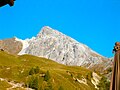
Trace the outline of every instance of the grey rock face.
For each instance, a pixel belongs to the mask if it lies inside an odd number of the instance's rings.
[[[85,66],[89,68],[96,64],[97,64],[101,63],[106,60],[106,58],[100,55],[94,51],[92,50],[87,46],[81,43],[80,43],[73,39],[63,34],[62,33],[47,26],[43,27],[41,31],[35,38],[28,40],[27,39],[29,46],[28,48],[27,46],[25,53],[33,55],[47,58],[55,61],[62,64],[76,66]]]

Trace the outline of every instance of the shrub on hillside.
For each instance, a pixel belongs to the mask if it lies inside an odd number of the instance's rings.
[[[30,88],[37,90],[39,90],[39,84],[38,77],[37,76],[33,76],[29,79],[27,87],[28,86]]]
[[[33,75],[34,73],[34,68],[31,68],[29,72],[29,75]]]
[[[50,75],[48,70],[45,75],[44,80],[47,81],[50,79]]]
[[[90,72],[86,74],[86,79],[91,81],[91,79],[93,76],[92,77],[92,72]]]
[[[111,67],[107,69],[107,73],[108,73],[112,72],[112,68]]]
[[[40,70],[38,66],[34,67],[32,67],[29,72],[29,75],[38,74]]]
[[[100,81],[99,85],[97,85],[99,89],[100,90],[109,90],[110,84],[110,83],[107,79],[106,77],[102,77],[102,79]]]
[[[36,74],[39,73],[40,70],[38,66],[37,65],[34,69],[34,73]]]

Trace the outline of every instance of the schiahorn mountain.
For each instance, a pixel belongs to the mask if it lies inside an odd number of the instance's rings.
[[[9,39],[1,40],[0,43],[0,48],[10,53],[15,54],[21,55],[26,54],[35,55],[33,56],[43,57],[49,59],[50,59],[61,64],[67,65],[70,66],[82,66],[93,70],[98,72],[103,73],[109,75],[106,77],[110,77],[111,74],[107,73],[109,72],[111,68],[110,68],[112,64],[112,59],[107,58],[99,54],[90,48],[86,45],[77,41],[74,39],[62,33],[57,30],[53,29],[52,28],[48,26],[44,26],[37,35],[31,38],[32,39],[27,39],[23,40],[16,37]]]
[[[77,41],[70,37],[58,31],[47,26],[46,26],[42,28],[38,34],[30,39],[27,39],[23,40],[16,37],[11,38],[2,40],[0,40],[0,90],[31,90],[109,90],[110,81],[111,73],[112,62],[113,58],[107,58],[99,54],[86,45]]]

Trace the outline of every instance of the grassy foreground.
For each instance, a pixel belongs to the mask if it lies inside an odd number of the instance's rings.
[[[0,90],[5,90],[11,88],[13,88],[10,90],[25,90],[26,87],[31,88],[35,90],[96,90],[94,85],[91,83],[92,75],[92,71],[86,69],[82,67],[74,66],[66,66],[44,58],[40,58],[35,56],[29,55],[15,56],[2,51],[0,51],[0,78],[4,79],[5,80],[0,80]],[[15,84],[19,83],[22,85],[19,87],[12,87],[9,82],[13,82]]]

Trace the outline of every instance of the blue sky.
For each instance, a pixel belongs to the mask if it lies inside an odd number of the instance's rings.
[[[13,7],[9,7],[9,5],[0,8],[0,39],[10,38],[16,36],[19,38],[25,39],[26,38],[30,38],[38,33],[43,26],[49,26],[60,31],[61,32],[75,39],[80,42],[84,43],[97,52],[103,55],[104,56],[109,57],[113,56],[112,51],[113,46],[116,41],[120,41],[120,0],[16,0],[14,5]]]

